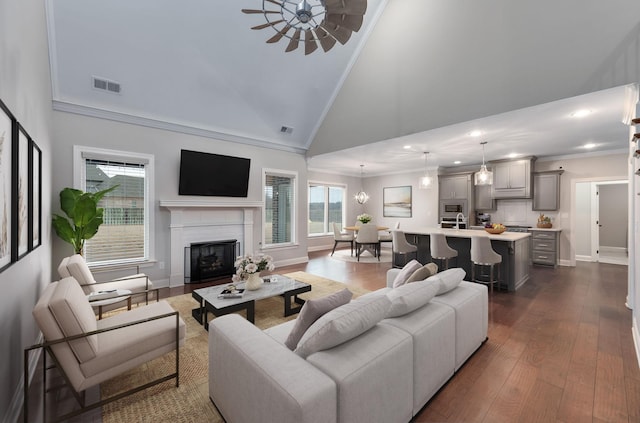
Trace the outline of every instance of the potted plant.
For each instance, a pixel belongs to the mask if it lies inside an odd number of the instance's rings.
[[[538,219],[537,226],[539,228],[550,228],[552,227],[551,218],[541,213]]]
[[[66,217],[54,213],[52,224],[57,235],[65,241],[72,245],[76,254],[82,254],[85,240],[92,238],[97,232],[99,227],[103,222],[103,217],[104,209],[98,207],[98,203],[108,192],[112,191],[119,186],[115,185],[105,190],[93,193],[84,192],[73,188],[64,188],[60,193],[60,202],[61,208],[66,215]]]

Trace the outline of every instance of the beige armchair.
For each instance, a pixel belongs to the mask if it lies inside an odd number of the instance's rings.
[[[77,254],[72,256],[64,258],[59,265],[58,270],[60,278],[73,277],[80,285],[86,295],[94,294],[102,291],[119,290],[128,290],[132,292],[131,303],[143,303],[148,304],[149,301],[154,299],[158,300],[158,289],[153,289],[153,285],[146,274],[137,274],[103,282],[97,282],[94,277],[85,260],[81,255]],[[108,311],[122,307],[123,303],[116,303],[103,306],[101,311]]]
[[[179,384],[179,346],[183,345],[185,336],[185,323],[166,301],[161,301],[97,321],[85,293],[72,276],[51,284],[46,288],[33,310],[33,315],[46,341],[24,350],[24,421],[28,422],[29,399],[28,394],[28,375],[29,354],[36,350],[45,349],[43,372],[47,371],[46,356],[51,358],[80,405],[80,409],[53,419],[53,421],[61,421],[165,381],[176,378],[176,388]],[[106,399],[90,404],[85,404],[84,390],[174,350],[176,351],[175,372]]]

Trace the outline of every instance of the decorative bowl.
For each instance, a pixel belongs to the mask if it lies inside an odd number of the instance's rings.
[[[491,234],[500,234],[506,231],[506,228],[484,228],[486,232],[490,233]]]
[[[538,228],[552,228],[552,223],[542,223],[538,222],[537,225]]]

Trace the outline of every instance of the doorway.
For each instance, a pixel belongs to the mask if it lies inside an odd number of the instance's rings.
[[[588,261],[624,265],[628,265],[628,180],[611,180],[609,181],[592,181],[576,182],[575,189],[575,260],[580,261]]]

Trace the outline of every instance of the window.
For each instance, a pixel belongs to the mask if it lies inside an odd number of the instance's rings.
[[[297,174],[284,171],[265,170],[264,177],[264,201],[265,205],[264,209],[263,242],[264,247],[292,244],[295,238],[295,200],[296,178]]]
[[[324,235],[333,233],[333,223],[338,223],[341,227],[344,226],[344,211],[346,188],[342,186],[334,186],[326,184],[310,183],[308,193],[308,213],[309,217],[308,228],[308,235]]]
[[[152,235],[150,231],[152,217],[149,194],[151,191],[150,184],[153,179],[153,156],[76,146],[74,150],[76,183],[82,190],[89,192],[98,192],[117,185],[117,188],[104,196],[98,204],[104,209],[103,223],[94,237],[85,241],[84,256],[88,264],[114,264],[145,261],[151,257]]]

